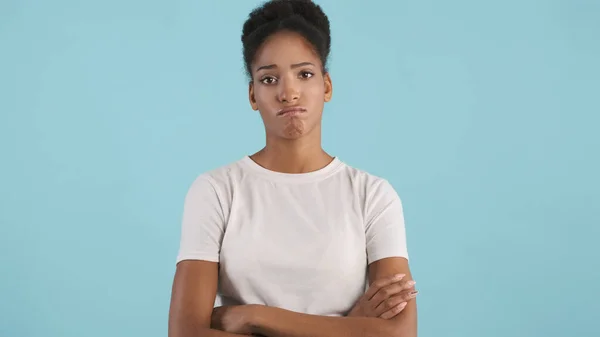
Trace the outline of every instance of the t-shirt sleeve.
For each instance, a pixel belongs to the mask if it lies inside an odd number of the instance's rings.
[[[408,254],[403,207],[400,198],[390,183],[385,180],[378,180],[369,192],[366,199],[366,245],[368,264],[384,258],[393,257],[402,257],[408,259]]]
[[[181,227],[180,245],[176,263],[178,263],[183,260],[202,260],[214,262],[219,262],[219,255],[223,236],[225,229],[225,219],[222,204],[217,191],[213,182],[208,176],[200,176],[193,182],[186,195],[184,205]]]

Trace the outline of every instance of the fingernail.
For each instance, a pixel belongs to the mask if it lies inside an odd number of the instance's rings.
[[[407,282],[408,286],[414,286],[416,283],[416,281],[412,280]]]
[[[394,279],[396,280],[400,280],[406,275],[404,274],[396,274],[395,276],[394,274]]]
[[[415,296],[420,292],[418,291],[413,291],[411,292],[410,293],[411,296]]]
[[[407,302],[404,302],[400,304],[399,303],[398,308],[402,309],[403,308],[407,305]]]

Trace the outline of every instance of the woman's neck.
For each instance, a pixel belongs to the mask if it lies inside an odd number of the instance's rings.
[[[318,137],[303,137],[292,140],[267,138],[267,142],[264,148],[250,157],[258,164],[267,169],[278,172],[287,173],[304,173],[316,171],[325,167],[334,159],[322,149],[320,139],[315,139]]]

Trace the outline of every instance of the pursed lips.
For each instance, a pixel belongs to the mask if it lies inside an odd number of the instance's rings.
[[[289,108],[285,108],[278,111],[277,116],[294,116],[306,112],[306,109],[302,107],[287,107]]]

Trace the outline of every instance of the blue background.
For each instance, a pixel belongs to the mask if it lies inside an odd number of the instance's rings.
[[[389,179],[404,200],[413,270],[419,285],[420,337],[599,336],[600,177],[600,1],[532,1],[357,1],[319,0],[332,21],[333,43],[331,66],[335,97],[325,110],[324,145],[327,151],[352,165]],[[1,0],[0,15],[0,337],[166,336],[168,309],[184,194],[199,173],[227,164],[259,149],[265,140],[260,116],[249,108],[241,54],[241,25],[256,1],[67,1]]]

